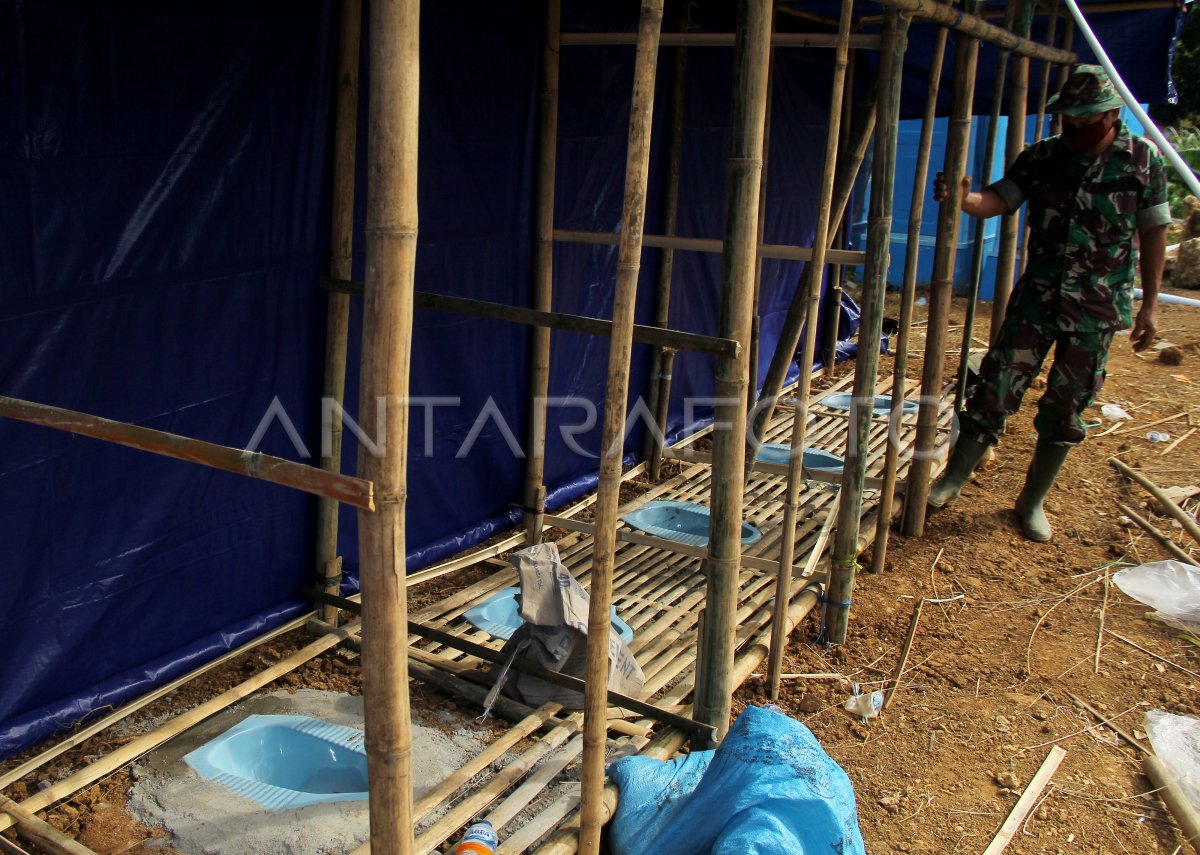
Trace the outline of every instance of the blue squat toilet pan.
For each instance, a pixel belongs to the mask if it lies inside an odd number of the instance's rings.
[[[844,466],[844,459],[830,452],[814,448],[804,448],[802,465],[805,470],[840,473]],[[770,443],[762,443],[756,457],[757,461],[785,465],[789,463],[791,452],[791,446],[786,444]]]
[[[648,503],[620,518],[631,526],[647,533],[678,542],[699,547],[707,547],[709,539],[710,515],[708,506],[687,502],[659,500]],[[753,525],[743,522],[741,529],[741,544],[746,545],[754,543],[761,539],[762,533]]]
[[[477,628],[495,637],[508,640],[525,621],[520,614],[517,599],[519,588],[509,587],[501,590],[481,603],[464,613],[463,618]],[[617,615],[615,605],[609,610],[612,627],[627,644],[633,641],[634,634],[632,628]]]
[[[367,767],[362,730],[331,724],[310,717],[293,715],[252,715],[211,741],[186,755],[183,760],[199,774],[268,809],[276,810],[329,802],[365,800],[368,796]]]

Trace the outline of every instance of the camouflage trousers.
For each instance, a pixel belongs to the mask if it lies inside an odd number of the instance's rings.
[[[1040,441],[1061,445],[1077,445],[1084,440],[1087,431],[1081,413],[1095,401],[1105,379],[1105,367],[1115,331],[1064,333],[1057,329],[1053,318],[1039,318],[1019,309],[1014,300],[1009,307],[995,343],[988,351],[981,364],[978,382],[973,386],[960,419],[960,428],[967,437],[992,444],[997,443],[1007,418],[1017,411],[1032,380],[1039,374],[1044,360],[1053,346],[1055,350],[1054,360],[1034,423]]]

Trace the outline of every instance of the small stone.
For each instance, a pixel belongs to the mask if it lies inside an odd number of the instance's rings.
[[[1180,365],[1183,361],[1184,354],[1182,349],[1177,346],[1168,346],[1158,352],[1158,361],[1163,364],[1173,366]]]
[[[821,703],[819,699],[812,695],[803,695],[798,702],[798,707],[802,713],[815,713],[821,709]]]
[[[1018,789],[1021,785],[1021,782],[1011,770],[997,774],[994,778],[995,782],[1003,788],[1010,790]]]
[[[1045,711],[1038,709],[1034,709],[1031,713],[1034,719],[1039,721],[1043,721],[1047,720],[1048,716]]]
[[[952,827],[955,832],[960,834],[965,832],[964,826],[960,825],[956,825]]]

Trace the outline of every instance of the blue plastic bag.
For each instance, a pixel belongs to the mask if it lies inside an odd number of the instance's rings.
[[[803,724],[770,709],[750,707],[738,718],[719,748],[663,762],[635,756],[619,760],[608,771],[620,790],[618,807],[610,828],[610,844],[614,855],[675,852],[710,853],[717,855],[764,855],[768,853],[865,855],[852,786],[844,771],[826,754],[814,736]]]

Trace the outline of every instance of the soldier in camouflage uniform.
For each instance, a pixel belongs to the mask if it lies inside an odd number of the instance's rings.
[[[932,488],[928,504],[939,508],[954,500],[990,444],[995,444],[1052,347],[1056,354],[1035,420],[1039,442],[1015,508],[1027,537],[1044,543],[1052,534],[1042,504],[1071,447],[1083,441],[1087,432],[1081,414],[1094,400],[1104,380],[1107,357],[1115,332],[1132,327],[1131,339],[1135,352],[1151,345],[1157,328],[1157,298],[1169,220],[1163,162],[1154,144],[1128,133],[1117,117],[1122,101],[1101,67],[1083,64],[1073,71],[1062,91],[1047,103],[1047,110],[1063,114],[1063,134],[1036,143],[1020,154],[1002,179],[979,193],[970,193],[970,178],[963,179],[962,210],[979,218],[1014,212],[1028,200],[1029,247],[1027,268],[1015,287],[996,340],[988,352],[960,419],[961,432],[942,479]],[[1135,320],[1132,310],[1134,234],[1140,236],[1143,301]],[[946,198],[945,178],[939,174],[933,194],[939,202]]]

